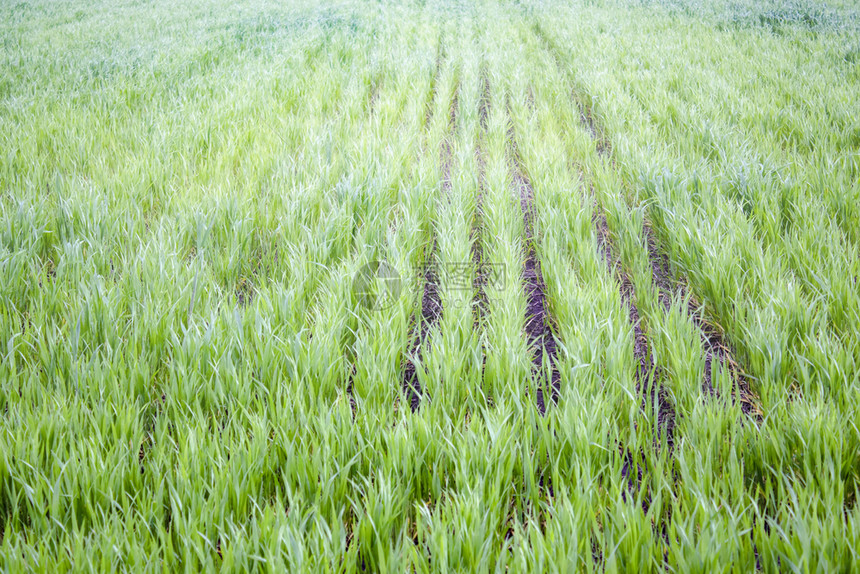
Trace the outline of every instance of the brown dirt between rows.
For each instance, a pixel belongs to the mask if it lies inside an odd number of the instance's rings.
[[[703,320],[698,312],[695,302],[690,298],[686,310],[687,314],[699,330],[705,356],[705,368],[702,387],[704,392],[709,395],[715,395],[712,382],[713,362],[715,356],[722,365],[728,368],[735,383],[736,400],[740,400],[743,412],[760,420],[761,414],[755,395],[750,388],[749,383],[717,329]],[[654,284],[659,288],[659,299],[665,311],[669,309],[673,294],[685,298],[686,292],[683,283],[673,281],[667,257],[661,249],[652,230],[646,223],[645,228],[646,245]],[[580,122],[595,143],[597,154],[605,160],[611,160],[611,145],[603,129],[595,118],[591,108],[583,104],[573,89],[571,97],[579,112]],[[546,48],[553,56],[558,56],[541,29],[538,33]],[[563,72],[563,67],[556,57],[556,64]]]
[[[638,390],[643,399],[643,409],[656,404],[657,410],[657,427],[666,433],[666,445],[671,450],[674,445],[675,412],[665,392],[657,382],[661,377],[658,369],[649,350],[648,340],[641,325],[641,319],[635,303],[635,292],[631,280],[613,254],[611,238],[605,216],[600,207],[596,204],[592,222],[596,233],[599,249],[609,271],[617,278],[623,302],[628,306],[629,319],[634,331],[634,355],[639,365],[636,373]],[[611,155],[611,145],[602,128],[594,116],[593,109],[577,96],[576,90],[571,88],[571,97],[579,114],[580,123],[595,144],[598,155],[605,159]],[[567,74],[557,48],[539,25],[535,23],[533,31],[552,58],[562,75]],[[632,459],[628,454],[625,458],[623,472],[625,478],[629,476]],[[641,480],[641,469],[638,470],[638,480]]]
[[[694,300],[689,298],[686,313],[699,330],[705,358],[705,369],[703,375],[702,391],[708,395],[715,395],[712,380],[714,358],[729,370],[735,383],[734,398],[740,401],[743,413],[761,419],[761,414],[755,395],[751,390],[747,380],[718,329],[704,321],[698,311]],[[646,224],[644,228],[648,258],[651,266],[653,283],[658,287],[659,298],[665,312],[669,310],[673,295],[686,299],[686,290],[683,283],[673,281],[668,259],[662,250],[651,228]],[[595,143],[598,156],[610,160],[611,146],[602,128],[594,117],[592,110],[583,104],[573,91],[572,98],[580,114],[580,122]],[[541,36],[548,50],[552,51],[552,47],[547,45],[547,39]],[[638,319],[638,309],[636,315]]]
[[[472,245],[471,251],[472,261],[475,267],[475,274],[473,282],[474,297],[473,301],[474,317],[474,325],[477,330],[487,312],[488,300],[484,286],[487,282],[487,272],[484,262],[484,256],[481,238],[482,218],[481,205],[483,189],[483,159],[481,150],[476,150],[476,156],[478,160],[479,182],[475,219],[470,233]]]
[[[348,380],[347,388],[346,390],[348,398],[353,419],[354,419],[356,414],[357,404],[354,397],[353,390],[353,383],[355,376],[357,372],[357,367],[355,363],[352,363]]]
[[[485,67],[481,72],[482,80],[482,91],[479,109],[479,117],[480,125],[484,133],[486,133],[488,129],[488,117],[489,119],[491,97],[490,90],[490,85],[487,71]]]
[[[484,260],[484,254],[482,240],[483,218],[483,200],[486,188],[486,163],[483,146],[486,139],[488,118],[490,107],[490,87],[486,69],[482,65],[481,72],[481,95],[479,103],[479,123],[480,127],[479,140],[474,149],[475,160],[477,171],[477,184],[474,219],[470,230],[471,252],[472,261],[475,268],[475,274],[473,282],[473,328],[476,332],[480,331],[488,310],[488,300],[485,289],[487,281],[487,271]],[[481,368],[481,382],[485,377],[487,358],[485,345],[482,341],[481,346],[482,363]],[[487,404],[492,404],[493,396],[486,396]]]
[[[442,57],[441,45],[438,45],[437,50],[434,72],[431,83],[431,91],[425,112],[425,126],[428,125],[432,115],[433,102],[436,96],[436,89],[435,82],[438,75]],[[376,115],[376,106],[379,94],[381,80],[376,76],[372,81],[368,91],[368,96],[366,104],[366,112],[369,118]],[[353,360],[350,365],[349,374],[347,379],[346,392],[349,401],[353,419],[355,418],[357,406],[353,391],[353,381],[357,371],[357,366]]]

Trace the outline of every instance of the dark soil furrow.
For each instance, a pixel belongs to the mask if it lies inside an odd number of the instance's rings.
[[[486,315],[488,303],[485,287],[487,280],[487,270],[484,259],[484,254],[482,242],[483,213],[481,208],[485,182],[483,151],[478,147],[475,152],[478,169],[478,186],[474,219],[471,231],[471,254],[473,263],[475,267],[475,274],[473,282],[474,300],[473,298],[475,324],[476,329]]]
[[[357,404],[354,397],[353,390],[353,383],[357,370],[356,364],[353,361],[351,367],[346,390],[348,399],[350,404],[351,411],[353,419],[355,418]]]
[[[145,472],[145,460],[148,453],[153,447],[153,438],[157,421],[166,407],[166,394],[162,393],[160,396],[151,402],[153,412],[150,417],[145,426],[146,430],[138,452],[138,461],[141,475]]]
[[[476,329],[486,315],[488,302],[485,290],[487,271],[485,263],[481,235],[483,224],[483,213],[482,209],[486,183],[486,161],[483,147],[486,137],[486,119],[489,115],[490,101],[490,91],[489,80],[484,70],[481,77],[481,90],[482,94],[479,105],[479,118],[481,118],[481,129],[478,144],[475,149],[475,158],[478,175],[477,190],[474,221],[471,231],[472,246],[471,251],[473,262],[475,266],[475,277],[473,282],[475,323]]]
[[[371,82],[369,89],[369,93],[367,101],[367,115],[373,118],[376,114],[377,103],[381,86],[381,81],[379,77],[375,77]]]
[[[345,348],[350,349],[346,353],[349,367],[349,373],[346,380],[346,391],[352,413],[354,419],[357,411],[357,404],[354,394],[354,381],[357,371],[357,366],[354,349],[351,349],[351,344],[346,344]],[[440,40],[437,46],[436,64],[427,98],[426,110],[425,137],[430,118],[437,94],[436,84],[443,57],[443,51],[440,34]],[[375,115],[375,106],[380,85],[379,77],[375,77],[370,86],[366,110],[368,120]],[[404,374],[404,380],[407,378]],[[414,328],[409,331],[414,331]]]
[[[668,258],[660,248],[653,230],[646,223],[644,230],[647,252],[652,271],[653,282],[658,288],[660,302],[665,311],[669,311],[673,298],[687,301],[686,314],[698,329],[704,353],[705,363],[702,386],[703,392],[716,396],[712,378],[715,359],[724,368],[729,370],[734,382],[733,399],[740,402],[742,410],[746,415],[760,418],[760,410],[757,405],[757,399],[750,389],[748,380],[733,357],[730,349],[726,344],[720,331],[703,319],[693,298],[688,299],[685,285],[672,279]]]
[[[603,157],[608,157],[611,153],[611,141],[605,136],[605,131],[600,123],[595,117],[592,103],[589,99],[581,97],[576,88],[572,87],[570,91],[570,97],[575,104],[579,113],[581,125],[588,133],[595,143],[598,154]],[[565,66],[564,59],[560,49],[536,20],[532,26],[532,31],[552,58],[561,74],[570,81],[569,72]]]
[[[593,217],[593,223],[600,253],[610,272],[619,281],[619,288],[623,303],[627,306],[630,323],[633,329],[634,339],[634,356],[638,365],[636,373],[637,386],[643,401],[643,408],[649,409],[656,405],[657,411],[657,423],[659,435],[665,433],[666,445],[671,450],[674,444],[673,438],[675,418],[674,409],[665,391],[660,385],[661,373],[654,361],[651,353],[648,339],[642,327],[642,323],[636,303],[635,289],[630,278],[615,255],[613,246],[605,215],[597,205]]]
[[[485,260],[482,235],[483,225],[483,202],[487,184],[486,177],[486,165],[485,148],[487,136],[487,120],[490,109],[490,86],[486,68],[481,66],[481,95],[478,112],[481,125],[474,151],[477,174],[477,184],[474,215],[472,226],[470,230],[471,250],[471,256],[475,271],[473,282],[473,328],[475,332],[482,332],[488,311],[488,300],[485,288],[487,282],[488,272]],[[482,359],[481,374],[482,385],[485,377],[487,357],[486,345],[482,338],[481,343],[481,355]],[[488,402],[492,402],[492,397],[487,397]]]
[[[629,320],[633,329],[634,347],[634,356],[638,364],[635,374],[638,392],[641,398],[641,407],[645,412],[656,410],[656,431],[660,439],[660,444],[672,451],[674,444],[675,410],[659,382],[662,378],[659,370],[652,357],[647,336],[643,330],[639,313],[635,303],[635,289],[630,278],[617,258],[605,215],[599,205],[595,205],[592,221],[597,241],[599,253],[611,275],[618,281],[621,298],[628,310]],[[619,444],[619,450],[624,462],[621,469],[622,477],[631,496],[635,497],[640,490],[646,471],[644,453],[635,454],[630,450]],[[650,495],[646,492],[642,500],[642,511],[647,513],[652,503]],[[668,532],[666,525],[668,517],[655,526],[665,540]],[[626,494],[622,492],[622,496],[626,501]]]
[[[630,279],[617,258],[605,215],[599,206],[595,205],[592,221],[597,241],[599,253],[611,275],[619,282],[619,289],[623,303],[628,309],[628,317],[633,330],[634,354],[637,364],[635,375],[637,383],[637,389],[641,397],[643,410],[650,410],[656,403],[657,409],[657,430],[661,436],[665,433],[667,447],[671,450],[673,446],[674,421],[675,417],[674,409],[657,382],[659,373],[651,355],[647,337],[642,327],[638,309],[635,303],[635,289]],[[641,456],[637,457],[629,450],[619,445],[624,462],[622,469],[622,476],[631,495],[635,496],[643,482],[644,468],[636,459],[645,459]],[[650,497],[646,496],[642,501],[643,511],[647,512],[651,504]]]
[[[688,316],[699,330],[705,356],[705,370],[702,383],[703,393],[714,394],[712,376],[714,359],[728,369],[733,379],[735,400],[740,400],[744,413],[761,418],[755,395],[750,388],[749,383],[718,330],[703,320],[691,298],[686,310]],[[684,298],[686,293],[683,282],[673,282],[668,260],[664,250],[660,249],[656,237],[646,223],[645,228],[646,245],[654,283],[658,288],[661,305],[668,312],[673,296]],[[575,87],[571,87],[571,99],[579,111],[581,125],[587,132],[595,143],[598,154],[602,157],[611,159],[612,148],[602,125],[596,119],[588,99],[580,96]],[[552,57],[560,73],[572,83],[569,72],[565,67],[562,53],[554,42],[538,23],[534,23],[532,30]]]
[[[422,394],[422,389],[418,380],[416,362],[421,360],[428,337],[433,326],[437,324],[443,312],[441,297],[439,290],[437,275],[432,261],[435,256],[436,246],[434,242],[429,252],[423,275],[423,283],[424,287],[421,302],[420,314],[416,315],[413,320],[411,330],[412,347],[410,357],[406,359],[403,377],[404,390],[409,401],[412,412],[417,411]]]
[[[443,311],[443,307],[435,263],[437,248],[434,238],[426,256],[422,279],[423,285],[420,312],[414,318],[410,329],[412,345],[409,355],[406,359],[403,374],[403,387],[413,412],[418,410],[423,391],[418,379],[416,362],[421,361],[431,329],[440,321]],[[448,133],[441,146],[440,154],[441,176],[441,188],[446,195],[450,193],[452,185],[453,152],[451,140],[456,133],[459,101],[459,86],[456,86],[449,109]]]
[[[545,382],[545,369],[549,368],[549,379],[550,397],[553,403],[557,404],[560,392],[560,376],[557,366],[557,339],[552,318],[548,306],[545,283],[543,279],[535,245],[535,211],[533,190],[527,175],[523,170],[512,122],[508,134],[509,169],[514,189],[518,195],[524,219],[525,230],[524,247],[526,256],[522,272],[522,278],[527,304],[524,328],[532,354],[533,368],[537,381]],[[546,406],[543,384],[539,382],[537,390],[537,403],[540,414],[545,414]]]
[[[490,110],[491,95],[490,91],[489,74],[486,66],[482,66],[481,73],[482,92],[479,107],[479,119],[481,128],[485,134],[488,127],[488,121]]]
[[[437,84],[442,64],[445,57],[445,52],[443,38],[442,34],[440,34],[437,44],[434,68],[430,83],[430,92],[425,111],[425,129],[430,123],[433,117],[435,101],[437,94]]]

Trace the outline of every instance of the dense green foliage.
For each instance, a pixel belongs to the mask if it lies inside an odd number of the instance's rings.
[[[0,7],[0,571],[249,569],[307,571],[718,571],[848,571],[860,554],[860,429],[860,26],[853,2],[647,0],[277,3],[260,0],[120,3],[32,0]],[[524,325],[527,301],[521,278],[527,248],[521,203],[512,186],[512,144],[534,191],[535,242],[559,345],[560,398],[541,416]],[[602,258],[593,224],[596,209],[605,215],[676,419],[671,449],[654,408],[640,400],[631,322],[616,279]],[[419,358],[409,351],[426,265],[465,267],[469,286],[477,273],[473,245],[505,275],[487,288],[486,310],[476,314],[474,290],[442,288],[443,312]],[[705,355],[687,297],[704,321],[721,331],[756,398],[753,414],[742,411],[729,369],[713,365],[714,394],[702,391]],[[392,306],[368,310],[351,287],[360,268],[379,259],[400,271],[404,289]],[[644,240],[647,224],[688,295],[661,306]],[[405,360],[417,361],[422,408],[411,413],[402,386]]]

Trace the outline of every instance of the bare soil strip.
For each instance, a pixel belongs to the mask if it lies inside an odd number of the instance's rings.
[[[560,392],[560,376],[557,366],[557,340],[553,320],[548,308],[545,283],[542,276],[535,246],[535,231],[534,227],[535,211],[533,189],[527,176],[523,169],[512,122],[508,134],[509,169],[514,189],[518,193],[525,224],[524,246],[526,255],[522,275],[527,304],[524,328],[533,357],[533,369],[537,381],[544,381],[545,368],[549,367],[550,397],[553,403],[557,404]],[[537,403],[540,414],[544,414],[546,410],[546,402],[544,394],[544,385],[539,383],[537,390]]]
[[[438,80],[445,55],[443,36],[441,32],[437,42],[434,69],[431,79],[425,110],[425,136],[433,115],[434,107],[438,92]],[[432,309],[436,302],[441,316],[441,303],[436,286],[435,274],[429,268],[424,275],[424,284],[428,285],[428,279],[432,284],[429,294],[425,286],[425,293],[422,299],[421,313],[422,323],[426,323],[433,314]],[[412,412],[416,410],[420,399],[421,391],[412,361],[408,361],[404,369],[404,388],[410,401]],[[351,357],[346,391],[354,419],[358,407],[353,392],[353,381],[357,371],[355,357]],[[422,334],[416,331],[416,321],[414,316],[410,328],[410,340],[414,341],[413,346],[413,352],[420,351],[420,346],[426,337],[426,333]],[[372,117],[377,96],[378,83],[375,79],[369,95],[368,108],[368,115]],[[435,242],[429,259],[432,260],[432,255],[435,251]]]
[[[599,204],[595,201],[592,223],[597,240],[599,253],[611,275],[618,281],[621,298],[628,310],[629,320],[633,330],[634,356],[638,365],[635,373],[637,389],[641,399],[643,412],[654,412],[656,423],[655,433],[659,438],[661,447],[666,447],[670,454],[674,447],[675,410],[665,390],[660,383],[662,376],[661,370],[654,362],[636,303],[635,287],[618,259],[607,223],[605,214]],[[611,161],[611,145],[602,127],[595,117],[589,102],[579,96],[575,88],[571,85],[571,98],[577,107],[582,125],[595,143],[597,154],[606,160]],[[647,471],[638,460],[644,459],[619,444],[623,459],[622,476],[631,495],[635,496],[643,483],[644,476]],[[533,30],[551,56],[562,75],[572,82],[563,63],[561,52],[539,25],[535,23]],[[668,516],[653,525],[668,546]],[[651,504],[650,496],[645,496],[642,501],[643,512],[647,512]],[[599,551],[596,556],[602,561]]]
[[[423,290],[420,313],[414,316],[410,329],[411,348],[403,369],[403,387],[413,413],[419,408],[423,390],[418,379],[416,362],[421,361],[431,329],[440,321],[443,311],[443,307],[436,268],[434,263],[437,249],[435,238],[425,256],[425,267],[423,273]],[[440,152],[441,178],[441,186],[444,194],[449,194],[452,187],[453,148],[450,141],[456,132],[459,101],[459,85],[454,92],[449,110],[448,134],[442,144]]]
[[[665,446],[670,454],[674,447],[675,410],[660,382],[662,378],[661,371],[654,361],[650,352],[649,341],[642,327],[641,320],[635,301],[635,289],[630,278],[615,255],[614,248],[605,215],[599,205],[595,205],[592,221],[596,236],[600,254],[611,274],[617,279],[622,300],[628,310],[630,324],[633,328],[634,348],[634,356],[638,364],[635,374],[638,392],[642,400],[641,408],[646,412],[654,412],[656,419],[656,432],[661,447]],[[622,478],[626,483],[628,491],[635,497],[643,482],[643,477],[647,470],[636,459],[644,460],[644,456],[636,457],[630,450],[618,445],[624,461],[622,468]],[[653,525],[669,548],[668,523],[671,518],[667,516]],[[651,505],[651,497],[646,493],[642,500],[642,511],[647,513]],[[626,496],[622,491],[622,496],[626,501]]]
[[[483,200],[486,189],[486,160],[484,147],[487,139],[487,122],[491,105],[489,80],[486,66],[481,67],[481,97],[479,103],[479,110],[480,131],[474,152],[478,178],[477,185],[474,218],[470,232],[471,246],[471,254],[475,272],[473,283],[473,328],[475,332],[479,332],[483,329],[488,311],[488,300],[485,288],[488,272],[484,257],[484,252],[482,240],[483,218]],[[481,346],[482,365],[481,370],[481,381],[482,387],[485,377],[487,356],[485,343],[482,339]],[[493,397],[487,395],[486,400],[491,404]]]

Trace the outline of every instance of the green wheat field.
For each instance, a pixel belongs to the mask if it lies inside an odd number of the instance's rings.
[[[268,0],[4,0],[0,6],[0,571],[523,572],[848,572],[860,569],[860,9],[852,0],[477,0],[278,2]]]

